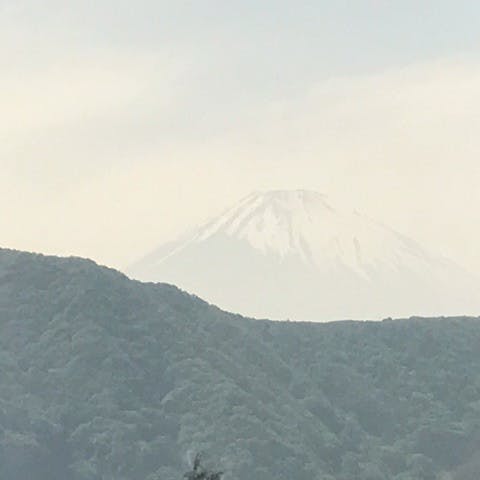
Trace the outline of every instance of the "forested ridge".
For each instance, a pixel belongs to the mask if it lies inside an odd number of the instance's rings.
[[[188,459],[196,452],[205,452],[206,458],[225,472],[223,479],[294,480],[433,480],[438,479],[477,480],[480,470],[480,322],[479,318],[456,318],[389,320],[381,322],[336,322],[325,324],[259,321],[228,314],[168,284],[142,284],[88,260],[50,257],[0,249],[0,480],[178,480],[188,468]]]

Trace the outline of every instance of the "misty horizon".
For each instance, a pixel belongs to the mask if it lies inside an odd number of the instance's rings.
[[[365,212],[476,273],[480,272],[478,212],[480,172],[477,155],[480,147],[477,131],[480,89],[478,6],[471,2],[402,2],[402,6],[366,0],[355,4],[266,3],[262,8],[249,2],[235,2],[229,7],[215,0],[198,5],[146,0],[139,9],[125,3],[105,0],[90,6],[77,1],[64,5],[52,0],[43,3],[41,9],[31,0],[19,3],[7,0],[0,10],[1,67],[0,158],[0,194],[7,211],[1,217],[2,245],[52,254],[84,256],[120,269],[143,253],[195,224],[199,224],[253,190],[305,188],[323,192],[336,203]]]

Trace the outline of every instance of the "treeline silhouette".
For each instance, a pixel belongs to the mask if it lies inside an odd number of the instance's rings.
[[[179,480],[185,470],[185,451],[204,451],[225,472],[224,479],[301,480],[433,480],[443,478],[470,480],[478,474],[480,445],[480,324],[477,318],[416,319],[375,322],[341,322],[325,324],[255,321],[228,314],[172,286],[136,283],[117,272],[80,259],[62,259],[0,249],[0,480]],[[190,472],[192,480],[219,480],[221,471],[205,469],[199,462]]]

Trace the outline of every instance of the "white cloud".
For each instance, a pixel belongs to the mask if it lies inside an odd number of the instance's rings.
[[[177,87],[175,83],[183,68],[179,63],[158,54],[139,54],[131,52],[100,51],[79,58],[64,56],[33,70],[23,66],[2,69],[0,80],[0,129],[5,136],[16,141],[36,133],[68,128],[78,128],[88,124],[111,120],[119,115],[123,115],[137,102],[147,102],[151,96],[157,110],[169,108]]]

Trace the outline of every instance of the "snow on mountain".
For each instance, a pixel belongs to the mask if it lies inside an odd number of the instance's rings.
[[[257,317],[303,320],[324,320],[354,318],[378,318],[389,316],[472,314],[480,310],[477,294],[480,290],[476,279],[449,261],[432,255],[414,241],[356,212],[343,212],[332,207],[324,195],[310,191],[299,190],[253,193],[218,217],[177,241],[163,246],[131,267],[127,273],[138,279],[173,283],[225,309]]]

